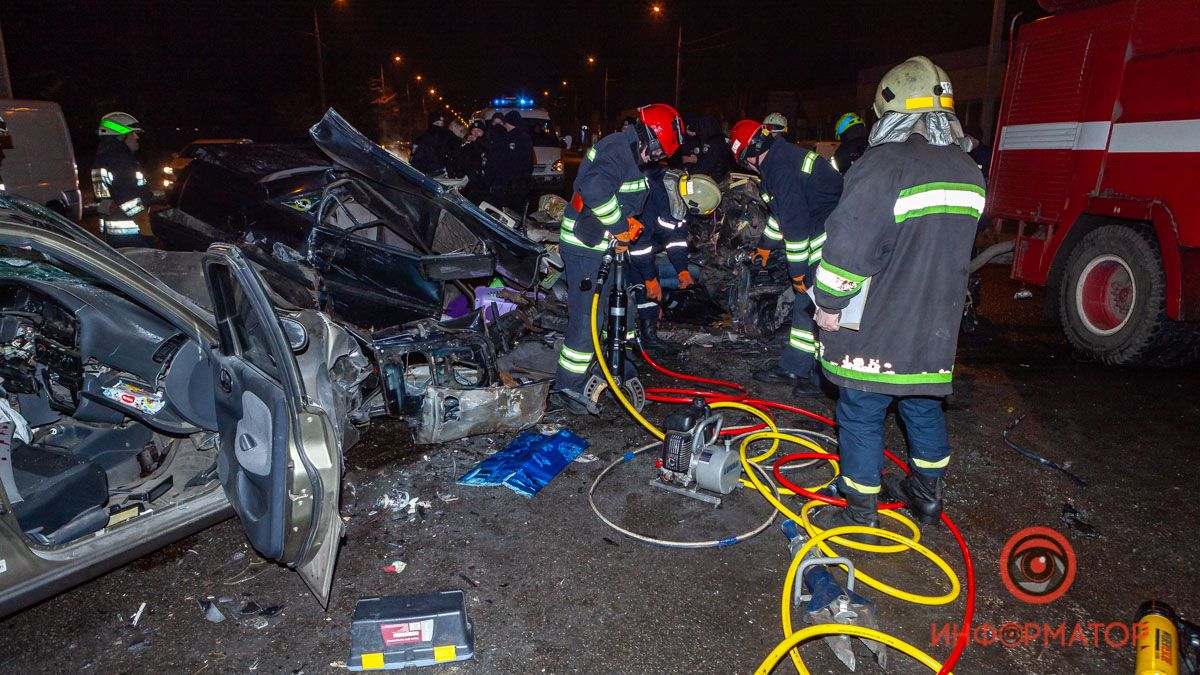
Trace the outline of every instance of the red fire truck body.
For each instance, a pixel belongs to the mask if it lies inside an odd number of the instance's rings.
[[[1075,347],[1108,363],[1172,365],[1193,360],[1200,354],[1200,163],[1200,0],[1123,0],[1083,9],[1064,11],[1021,27],[1012,45],[990,175],[988,214],[999,226],[1008,221],[1017,223],[1012,277],[1050,288],[1048,303]]]

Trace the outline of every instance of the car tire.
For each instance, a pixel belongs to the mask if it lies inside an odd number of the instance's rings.
[[[1165,309],[1166,283],[1161,255],[1152,231],[1121,225],[1105,225],[1090,232],[1074,247],[1067,260],[1059,290],[1059,304],[1061,323],[1069,342],[1078,350],[1108,365],[1148,365],[1162,367],[1181,365],[1200,357],[1200,331],[1196,325],[1176,322],[1167,318]]]

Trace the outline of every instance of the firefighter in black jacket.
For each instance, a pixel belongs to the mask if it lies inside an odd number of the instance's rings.
[[[688,215],[707,215],[712,213],[720,203],[720,187],[709,176],[691,175],[662,167],[654,167],[646,172],[649,194],[640,220],[645,226],[643,232],[629,245],[630,283],[643,286],[635,293],[642,346],[653,357],[668,356],[678,352],[678,347],[663,341],[657,336],[657,327],[663,295],[658,275],[657,254],[664,251],[676,274],[681,290],[692,286],[694,281],[688,269]]]
[[[580,287],[586,280],[589,287],[597,275],[602,257],[613,238],[619,248],[626,248],[642,228],[636,217],[642,214],[648,191],[644,167],[674,153],[682,142],[682,121],[674,108],[664,104],[652,104],[639,109],[639,120],[628,129],[605,136],[585,154],[574,183],[574,194],[565,210],[560,232],[560,248],[568,284],[568,324],[558,363],[551,401],[574,414],[598,413],[598,407],[583,394],[595,356],[591,336],[590,313],[592,296],[596,289]],[[608,288],[599,289],[602,298],[607,298]]]
[[[731,130],[730,145],[738,162],[758,172],[762,177],[761,194],[770,211],[767,226],[761,237],[755,258],[765,267],[772,250],[783,246],[795,295],[789,338],[777,362],[753,373],[755,380],[771,383],[793,383],[793,396],[807,396],[821,393],[815,365],[816,341],[813,333],[812,306],[806,291],[811,278],[810,270],[821,259],[825,220],[837,204],[842,191],[842,178],[826,160],[813,151],[790,143],[771,133],[770,128],[754,120],[741,120]]]
[[[100,233],[106,240],[112,236],[150,236],[148,209],[153,196],[145,175],[135,156],[143,131],[137,119],[127,113],[113,112],[102,117],[98,130],[99,142],[91,173],[94,194],[100,216]]]
[[[867,129],[861,117],[857,114],[851,112],[841,116],[835,124],[835,138],[840,142],[832,160],[833,167],[843,174],[847,173],[854,162],[862,156],[868,148]]]
[[[951,456],[941,398],[951,392],[957,337],[966,293],[970,252],[985,199],[984,182],[953,112],[952,86],[945,72],[924,57],[914,57],[889,71],[878,86],[874,106],[879,119],[870,134],[871,147],[847,178],[844,198],[829,219],[823,257],[815,276],[821,364],[830,380],[841,388],[837,411],[841,468],[838,490],[848,503],[846,509],[824,509],[813,521],[823,529],[848,524],[876,526],[881,483],[892,498],[904,502],[920,523],[936,523],[942,511],[942,477]],[[910,475],[891,470],[882,482],[885,412],[895,398],[908,438]],[[840,313],[863,292],[860,330],[839,329]]]

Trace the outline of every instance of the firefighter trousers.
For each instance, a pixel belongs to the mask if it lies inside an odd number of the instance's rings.
[[[595,355],[592,342],[590,313],[593,296],[596,292],[595,283],[603,254],[564,243],[559,250],[564,263],[568,287],[568,323],[555,374],[555,389],[568,389],[582,393],[589,377],[589,370]],[[613,278],[611,273],[604,288],[600,289],[600,305],[597,311],[598,329],[603,331],[608,297]],[[587,290],[580,288],[586,282]]]
[[[864,494],[876,494],[880,491],[884,444],[884,424],[888,408],[894,398],[898,398],[898,411],[909,441],[909,462],[913,470],[930,477],[942,477],[949,462],[950,450],[941,398],[912,396],[900,397],[841,387],[836,409],[836,420],[839,428],[838,439],[841,467],[840,488]]]

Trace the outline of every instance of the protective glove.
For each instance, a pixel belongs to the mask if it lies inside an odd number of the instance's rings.
[[[806,293],[807,289],[805,281],[805,275],[800,275],[792,277],[792,283],[794,291],[798,294]]]
[[[752,256],[751,260],[758,260],[763,268],[766,268],[771,251],[768,249],[758,248]]]
[[[645,284],[646,294],[648,298],[656,302],[662,302],[662,290],[659,281],[656,279],[646,280]]]
[[[677,277],[679,281],[679,285],[680,289],[684,289],[688,288],[694,284],[694,281],[689,271],[685,269],[685,270],[678,272]]]

